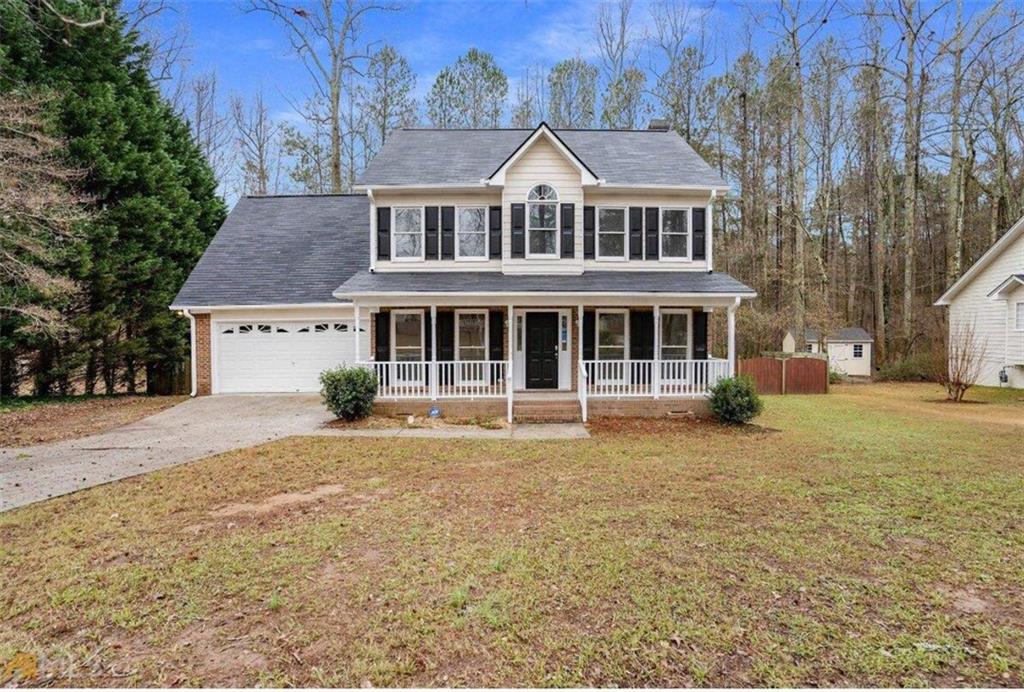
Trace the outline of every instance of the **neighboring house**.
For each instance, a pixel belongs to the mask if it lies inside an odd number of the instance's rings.
[[[730,276],[713,271],[712,215],[707,206],[728,187],[679,135],[666,131],[553,130],[543,123],[535,129],[457,130],[405,129],[397,131],[368,166],[355,195],[247,197],[238,202],[171,306],[192,317],[196,393],[317,391],[319,371],[346,361],[365,363],[379,374],[378,401],[386,411],[426,413],[435,404],[447,415],[512,415],[515,407],[555,400],[562,410],[645,414],[695,408],[715,381],[735,371],[735,309],[755,291]],[[708,315],[714,310],[727,314],[729,353],[714,358],[708,348]]]
[[[872,377],[873,339],[867,331],[859,327],[848,327],[837,330],[823,338],[819,330],[810,328],[805,329],[805,351],[811,353],[827,353],[831,370],[853,377]],[[790,328],[783,338],[783,352],[792,353],[796,351],[795,329]]]
[[[1021,218],[937,300],[936,305],[949,307],[950,339],[972,327],[977,348],[982,354],[982,366],[978,384],[1024,388],[1024,218]]]

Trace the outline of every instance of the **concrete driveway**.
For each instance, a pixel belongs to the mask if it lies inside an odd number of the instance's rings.
[[[0,512],[92,486],[236,449],[251,446],[290,435],[315,433],[331,416],[320,403],[319,395],[285,395],[215,396],[192,399],[142,420],[107,432],[79,439],[22,448],[0,448]]]

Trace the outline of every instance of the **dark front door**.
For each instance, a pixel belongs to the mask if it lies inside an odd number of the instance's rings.
[[[526,385],[527,389],[556,389],[558,385],[558,312],[528,312],[526,316]]]

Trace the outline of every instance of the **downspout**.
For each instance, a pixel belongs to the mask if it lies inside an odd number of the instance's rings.
[[[187,309],[183,309],[182,312],[190,321],[190,373],[191,384],[190,397],[196,397],[197,393],[197,373],[196,350],[196,323],[194,315]]]

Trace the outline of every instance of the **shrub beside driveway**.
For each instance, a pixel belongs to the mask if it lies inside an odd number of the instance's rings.
[[[1024,489],[1019,426],[956,419],[971,407],[938,403],[942,390],[867,386],[838,387],[828,396],[769,397],[757,430],[686,421],[600,420],[588,440],[538,442],[293,438],[132,479],[0,515],[0,660],[20,650],[38,654],[42,673],[65,685],[687,685],[1023,685],[1024,547],[1019,526]],[[1022,410],[1012,403],[974,405],[998,421]]]

